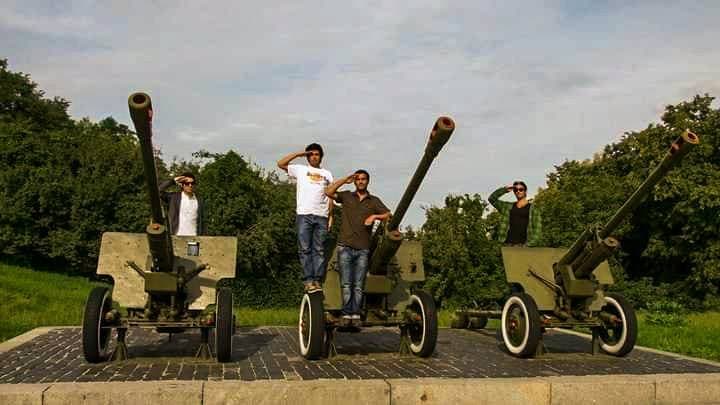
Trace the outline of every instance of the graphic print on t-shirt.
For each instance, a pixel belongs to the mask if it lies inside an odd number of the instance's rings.
[[[308,171],[307,174],[309,180],[315,183],[321,183],[326,185],[330,183],[329,182],[322,174]]]

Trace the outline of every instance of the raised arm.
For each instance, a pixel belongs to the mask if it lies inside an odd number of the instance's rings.
[[[291,153],[278,160],[277,165],[278,167],[286,172],[288,171],[288,166],[291,161],[299,157],[305,156],[309,154],[309,152],[301,151],[303,152],[297,152]]]
[[[488,202],[498,211],[503,212],[510,209],[513,203],[498,200],[500,197],[507,193],[511,191],[512,186],[504,186],[495,190],[488,198]]]
[[[330,184],[325,190],[325,194],[330,198],[337,201],[337,190],[343,185],[352,183],[354,180],[355,173],[347,176],[339,179]]]

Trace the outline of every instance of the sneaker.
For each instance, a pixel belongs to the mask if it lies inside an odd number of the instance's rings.
[[[305,282],[304,285],[304,289],[306,293],[314,292],[316,288],[313,282]]]
[[[354,320],[360,320],[361,318],[360,314],[353,314],[352,316],[351,314],[351,319]]]
[[[342,317],[343,320],[349,320],[353,319],[353,315],[345,314],[343,314]]]
[[[320,282],[316,281],[314,282],[312,282],[312,283],[314,287],[314,291],[321,291],[323,290],[322,285]]]

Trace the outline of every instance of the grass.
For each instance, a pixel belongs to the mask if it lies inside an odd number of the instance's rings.
[[[40,326],[73,325],[80,325],[85,302],[90,291],[94,286],[102,284],[91,282],[82,277],[76,277],[32,270],[28,268],[0,263],[0,342]],[[671,327],[656,325],[646,322],[646,313],[640,312],[638,316],[639,322],[639,336],[637,344],[662,350],[713,360],[720,361],[720,312],[691,313],[687,317],[687,322],[682,326]],[[293,326],[297,324],[298,308],[255,309],[239,307],[234,310],[240,326],[279,325]],[[439,325],[446,328],[450,325],[453,310],[441,310],[438,315]],[[488,328],[497,328],[498,324],[497,320],[490,320]]]
[[[638,338],[638,345],[649,347],[657,349],[716,361],[720,361],[720,312],[714,312],[692,313],[687,315],[687,322],[684,326],[668,327],[651,324],[645,321],[645,315],[642,311],[639,315]]]
[[[74,277],[47,272],[35,271],[27,268],[0,263],[0,341],[6,340],[39,326],[74,325],[80,325],[85,302],[91,289],[100,283],[93,283],[82,277]]]

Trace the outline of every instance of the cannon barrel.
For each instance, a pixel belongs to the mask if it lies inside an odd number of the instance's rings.
[[[687,129],[671,145],[667,153],[646,179],[604,225],[598,228],[585,230],[569,249],[567,253],[559,260],[558,265],[570,265],[577,278],[585,278],[603,261],[613,253],[619,247],[619,243],[610,236],[622,222],[627,217],[636,210],[653,187],[672,169],[678,165],[691,148],[699,143],[699,137]]]
[[[144,176],[146,180],[151,210],[151,222],[146,228],[152,261],[153,271],[171,271],[173,264],[173,254],[171,240],[162,208],[153,148],[152,143],[152,121],[153,111],[150,96],[145,93],[138,92],[130,95],[128,99],[129,112],[137,133],[144,169]]]
[[[399,248],[402,242],[402,235],[399,230],[400,224],[432,163],[440,151],[447,142],[455,129],[455,123],[451,118],[444,116],[437,119],[432,129],[422,158],[419,163],[394,212],[384,229],[378,229],[378,232],[384,232],[383,236],[373,238],[378,241],[377,245],[373,250],[370,262],[369,270],[371,274],[383,274],[387,265]]]

